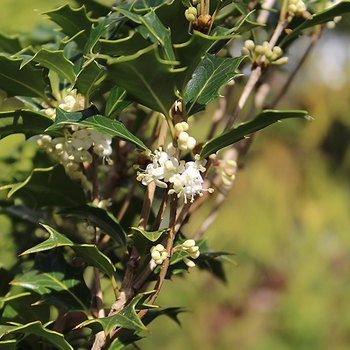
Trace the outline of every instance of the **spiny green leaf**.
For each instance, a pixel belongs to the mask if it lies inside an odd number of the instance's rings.
[[[336,16],[341,16],[349,12],[350,12],[350,1],[342,1],[337,4],[325,10],[318,13],[312,15],[304,22],[300,25],[293,29],[292,32],[286,35],[279,44],[282,48],[287,42],[296,37],[304,30],[315,26],[321,24],[326,23],[333,20]]]
[[[88,320],[82,323],[74,328],[90,327],[94,332],[104,331],[106,335],[110,333],[115,327],[120,327],[137,331],[144,331],[149,332],[145,325],[141,321],[138,316],[136,312],[136,306],[144,299],[149,297],[149,292],[139,294],[121,311],[115,315],[103,318]]]
[[[140,50],[144,49],[150,45],[149,41],[144,38],[139,32],[133,32],[128,36],[120,39],[114,40],[100,39],[100,52],[106,55],[117,56],[126,56],[134,54]]]
[[[43,78],[43,69],[35,67],[34,64],[28,64],[22,67],[23,59],[21,58],[10,58],[0,53],[0,89],[4,90],[7,93],[8,97],[19,96],[41,97],[42,99],[46,100],[45,92],[47,85]]]
[[[114,120],[108,118],[98,114],[96,107],[92,106],[84,111],[74,112],[67,112],[59,108],[56,109],[56,119],[54,124],[47,129],[47,131],[57,130],[60,129],[66,125],[76,124],[82,126],[88,127],[103,134],[123,140],[129,142],[133,144],[139,149],[144,150],[148,149],[146,145],[126,128],[122,122]]]
[[[142,24],[135,29],[146,39],[150,39],[152,42],[161,46],[164,53],[164,59],[171,61],[176,61],[172,45],[171,38],[171,34],[170,29],[165,28],[161,21],[160,21],[154,10],[149,11],[146,15],[142,16],[138,16],[133,13],[120,9],[120,12],[135,22]]]
[[[20,254],[20,256],[44,251],[53,249],[58,247],[67,246],[71,248],[75,252],[77,257],[84,259],[89,265],[96,267],[101,271],[107,275],[111,277],[115,271],[115,268],[110,259],[106,256],[93,244],[75,244],[69,239],[65,236],[59,233],[51,227],[47,225],[41,224],[49,233],[49,238],[45,241],[31,248]]]
[[[169,5],[175,0],[136,0],[131,3],[131,5],[129,4],[118,7],[124,8],[123,7],[136,12],[145,12],[150,10],[159,8],[165,5]]]
[[[121,245],[124,246],[126,245],[126,234],[121,226],[110,212],[107,211],[92,205],[93,204],[88,204],[80,206],[71,208],[65,210],[61,210],[58,214],[77,216],[82,217],[87,219],[94,225],[100,228],[104,232]]]
[[[114,87],[111,91],[106,101],[106,109],[105,113],[108,118],[113,119],[117,117],[120,112],[124,110],[127,106],[131,104],[131,101],[127,101],[123,99],[126,97],[126,91],[123,89],[118,87]]]
[[[40,49],[32,58],[23,65],[24,66],[30,62],[34,61],[39,63],[43,67],[47,68],[54,71],[61,77],[68,80],[72,84],[74,83],[76,76],[73,67],[74,67],[73,63],[69,60],[67,58],[64,54],[64,50],[51,51],[45,48]]]
[[[172,67],[178,62],[164,61],[159,57],[158,50],[156,45],[152,45],[130,56],[123,56],[118,58],[114,58],[106,56],[108,69],[108,80],[116,85],[125,89],[128,92],[127,99],[140,103],[147,107],[160,112],[167,116],[170,109],[177,97],[174,88],[178,71]]]
[[[236,71],[241,62],[243,61],[244,57],[232,58],[216,58],[214,55],[206,54],[204,58],[195,71],[185,90],[184,98],[186,105],[186,111],[188,116],[189,116],[199,111],[204,109],[206,105],[214,99],[220,96],[219,90],[230,81],[235,78],[241,75]]]
[[[135,232],[133,232],[133,236],[137,234],[135,233],[139,233],[148,240],[154,243],[155,242],[159,240],[163,235],[168,233],[169,231],[169,229],[165,229],[157,231],[153,231],[151,232],[143,230],[139,228],[133,227],[130,228]]]
[[[19,39],[19,35],[16,35],[8,36],[4,34],[0,33],[0,51],[10,53],[10,54],[14,54],[22,50],[22,46],[20,41]]]
[[[102,83],[105,79],[107,75],[106,69],[94,60],[93,60],[85,64],[78,74],[76,79],[75,88],[82,94],[89,98],[95,93],[103,89]]]
[[[225,28],[217,27],[212,31],[210,35],[207,35],[197,31],[194,31],[189,40],[183,43],[173,45],[176,50],[176,56],[179,63],[179,67],[185,67],[184,71],[178,74],[177,84],[181,92],[185,87],[185,86],[191,78],[193,73],[202,59],[203,55],[217,45],[222,41],[226,42],[237,35],[230,30]]]
[[[73,350],[73,348],[64,338],[63,334],[48,329],[42,325],[40,321],[36,321],[24,325],[20,324],[5,326],[0,326],[0,338],[8,334],[21,334],[21,337],[11,340],[16,346],[25,338],[30,335],[35,335],[41,338],[46,342],[52,345],[56,348],[62,350]],[[0,342],[0,344],[7,344],[4,342]]]
[[[91,294],[89,288],[87,287],[83,278],[83,269],[79,267],[75,267],[68,265],[64,258],[58,249],[53,249],[48,254],[36,253],[35,263],[32,269],[15,279],[11,284],[31,290],[43,296],[38,303],[48,303],[64,307],[68,311],[81,311],[88,315],[91,304]]]
[[[75,206],[86,202],[85,194],[80,185],[69,178],[61,165],[52,167],[46,168],[37,168],[33,170],[31,175],[23,182],[0,187],[2,190],[10,188],[8,195],[8,198],[13,197],[21,198],[29,207],[40,208],[44,206]]]
[[[312,118],[308,115],[306,111],[290,110],[283,111],[277,110],[265,110],[256,116],[252,119],[246,122],[240,124],[207,142],[204,146],[200,154],[202,158],[204,158],[218,151],[223,148],[241,140],[245,138],[249,135],[266,127],[283,119],[296,118],[302,118],[310,121]]]
[[[83,6],[77,9],[73,9],[69,4],[67,4],[51,11],[44,12],[44,14],[48,15],[52,21],[58,24],[61,28],[63,33],[71,37],[76,37],[74,39],[77,44],[79,49],[83,50],[85,45],[89,38],[90,32],[92,25],[95,21],[91,20],[87,15],[85,7]],[[77,33],[81,33],[77,36],[76,35]]]
[[[52,121],[49,117],[42,113],[29,110],[23,109],[12,111],[0,112],[0,138],[3,138],[12,134],[19,133],[23,133],[27,139],[33,136],[43,133],[45,129],[49,127],[52,123]]]

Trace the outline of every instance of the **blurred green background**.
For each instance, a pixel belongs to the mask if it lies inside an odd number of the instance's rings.
[[[291,349],[320,350],[346,350],[350,348],[350,118],[350,35],[345,31],[326,30],[285,98],[278,107],[308,110],[315,120],[311,123],[296,120],[286,121],[262,131],[248,154],[242,161],[242,167],[217,221],[206,234],[211,246],[217,250],[234,252],[238,266],[226,264],[227,284],[223,284],[206,273],[194,268],[186,278],[177,277],[167,282],[158,300],[161,307],[184,306],[190,312],[180,314],[181,329],[170,319],[160,318],[150,325],[151,334],[138,344],[143,350],[158,347],[169,350],[184,349],[287,350]],[[33,9],[48,10],[66,2],[59,0],[37,0],[25,1],[1,0],[0,31],[7,34],[27,31],[37,24],[48,25]],[[14,242],[7,240],[11,226],[5,217],[0,216],[0,260],[3,266],[14,263]],[[185,234],[192,236],[211,208],[205,207],[184,228]],[[21,158],[24,152],[30,157],[32,149],[4,149],[4,143],[0,140],[0,161],[10,154],[14,160]],[[290,57],[297,57],[307,42],[306,37],[299,47],[290,48]],[[1,178],[6,177],[6,165],[1,163]],[[15,165],[30,170],[31,162]],[[21,144],[23,138],[15,136],[12,141]],[[281,73],[276,84],[285,77]],[[198,118],[193,124],[200,125]]]

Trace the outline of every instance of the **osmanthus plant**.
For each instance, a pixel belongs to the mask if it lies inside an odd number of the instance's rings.
[[[77,2],[78,8],[66,5],[45,14],[56,26],[41,29],[41,35],[24,37],[0,35],[0,87],[16,109],[0,111],[0,132],[2,139],[17,133],[25,135],[27,145],[37,143],[37,152],[32,161],[35,167],[22,181],[2,184],[2,190],[7,191],[8,203],[2,211],[36,232],[39,226],[49,235],[44,239],[33,238],[20,254],[18,261],[10,270],[1,269],[0,281],[10,281],[9,285],[2,286],[0,340],[1,349],[25,348],[30,349],[120,349],[142,338],[148,324],[160,315],[167,315],[177,321],[177,315],[184,310],[176,307],[160,309],[155,304],[165,280],[194,268],[203,268],[224,281],[223,261],[228,260],[230,253],[214,251],[202,236],[214,219],[235,177],[238,157],[247,150],[253,139],[249,136],[273,123],[290,118],[310,119],[306,111],[274,109],[302,63],[295,62],[287,80],[266,108],[268,95],[259,86],[268,84],[279,67],[287,62],[289,45],[303,35],[310,35],[310,48],[324,29],[350,10],[350,1],[329,4],[324,2],[295,0],[257,2],[219,0],[150,0],[120,1],[109,7],[90,0]],[[181,227],[201,205],[213,200],[213,210],[198,232],[185,238]],[[195,118],[196,127],[207,130],[207,134],[195,132],[190,118]],[[113,291],[114,304],[105,302],[108,291]],[[236,107],[229,109],[228,100],[236,101]],[[211,113],[204,111],[212,101]]]

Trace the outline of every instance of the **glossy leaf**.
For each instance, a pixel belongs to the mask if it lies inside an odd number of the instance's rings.
[[[113,137],[129,142],[133,144],[139,149],[143,150],[147,150],[147,148],[143,142],[135,136],[126,128],[122,122],[110,119],[98,114],[97,108],[93,106],[83,111],[75,112],[67,112],[57,107],[56,114],[56,122],[46,130],[50,131],[60,129],[64,126],[67,125],[75,124],[91,128],[104,134]]]
[[[106,69],[94,60],[86,64],[78,74],[76,79],[75,86],[79,92],[87,97],[91,97],[95,93],[102,89],[102,83],[105,79],[107,75]]]
[[[76,76],[73,68],[74,66],[72,62],[65,56],[63,50],[51,51],[45,48],[43,48],[35,54],[26,64],[33,61],[38,62],[41,66],[49,69],[54,71],[61,77],[67,80],[73,85]]]
[[[79,328],[86,327],[90,328],[95,332],[103,331],[106,335],[110,333],[115,327],[120,327],[137,331],[144,331],[149,332],[145,325],[141,321],[138,316],[136,312],[136,305],[143,301],[144,299],[149,297],[149,292],[138,294],[125,308],[115,315],[103,318],[99,318],[85,321],[74,328]]]
[[[107,211],[92,205],[93,204],[86,204],[84,205],[70,208],[65,210],[61,210],[58,214],[69,215],[81,217],[87,219],[94,225],[98,227],[105,233],[121,245],[124,246],[126,245],[126,234],[121,226],[110,212]]]
[[[301,118],[310,121],[313,119],[304,111],[298,111],[288,110],[284,111],[276,110],[265,110],[252,119],[246,122],[240,124],[234,127],[220,135],[207,142],[204,146],[200,154],[202,158],[205,158],[221,149],[239,141],[247,137],[251,134],[264,128],[283,119],[296,118]]]
[[[160,112],[167,116],[172,105],[177,98],[174,90],[177,74],[173,67],[178,63],[162,60],[159,56],[156,45],[152,45],[130,56],[123,56],[118,58],[106,57],[109,75],[107,79],[116,85],[125,89],[128,93],[127,98],[152,109]]]
[[[187,41],[183,43],[174,44],[176,51],[177,60],[180,62],[179,66],[185,68],[185,70],[178,74],[177,84],[182,91],[191,78],[193,73],[202,60],[203,56],[206,52],[214,50],[213,54],[219,50],[214,48],[223,41],[225,43],[237,35],[230,30],[219,28],[215,28],[211,33],[211,35],[207,35],[197,31],[195,31]]]
[[[74,267],[68,264],[58,249],[53,249],[48,254],[36,253],[35,264],[31,270],[16,278],[11,284],[16,286],[20,286],[33,291],[41,295],[41,299],[38,303],[50,303],[63,307],[68,311],[81,311],[88,315],[91,304],[91,294],[89,288],[87,287],[83,278],[83,269],[79,267]]]
[[[93,23],[96,22],[89,18],[87,14],[84,6],[77,9],[73,9],[69,4],[67,4],[51,11],[44,12],[44,14],[48,15],[51,20],[56,23],[61,27],[63,33],[70,37],[74,37],[74,39],[80,49],[84,49],[84,47],[89,38],[90,31]],[[80,34],[76,36],[77,32]]]
[[[39,134],[43,133],[52,123],[52,121],[49,117],[42,113],[29,110],[23,109],[12,111],[0,112],[0,138],[3,138],[12,134],[20,133],[25,135],[26,139]]]
[[[7,93],[8,97],[19,96],[41,97],[46,101],[45,91],[47,87],[43,77],[43,68],[35,68],[34,64],[27,64],[22,67],[23,59],[21,58],[10,58],[0,53],[0,89],[4,90]]]
[[[35,208],[40,208],[44,206],[75,206],[86,202],[85,194],[80,185],[76,182],[70,179],[61,165],[47,168],[38,168],[34,169],[29,177],[23,182],[1,187],[0,189],[9,189],[8,198],[15,197],[20,198],[29,206]]]
[[[14,54],[22,50],[22,46],[18,35],[16,35],[8,36],[2,33],[0,33],[0,51],[10,53],[10,54]]]
[[[146,39],[148,39],[152,42],[159,45],[162,49],[164,54],[164,59],[171,61],[176,61],[175,56],[172,45],[171,38],[171,33],[169,28],[165,28],[161,21],[153,10],[149,11],[146,15],[142,16],[137,16],[133,13],[120,9],[121,13],[135,22],[142,24],[135,29]]]
[[[130,11],[132,7],[133,11],[142,13],[148,11],[152,9],[156,9],[162,7],[162,6],[171,4],[174,0],[137,0],[132,2],[132,4],[125,5],[119,7],[124,7],[129,9]]]
[[[341,1],[335,5],[318,13],[312,15],[305,21],[300,25],[295,28],[287,35],[283,39],[279,44],[282,48],[286,43],[292,39],[296,38],[303,30],[313,27],[317,25],[326,23],[333,20],[334,17],[341,16],[345,14],[350,12],[350,1]]]
[[[64,338],[62,334],[48,329],[42,325],[40,321],[36,321],[24,325],[20,324],[17,324],[5,326],[0,326],[0,339],[4,336],[9,334],[22,335],[18,338],[11,340],[10,343],[16,344],[17,348],[20,342],[25,338],[30,335],[35,335],[43,339],[43,341],[54,346],[56,348],[62,350],[73,350],[73,348]],[[7,344],[0,341],[1,348],[3,348],[1,344]]]
[[[123,89],[118,87],[114,87],[111,91],[106,101],[106,109],[105,113],[108,118],[113,119],[117,117],[120,112],[124,110],[127,106],[131,104],[131,101],[123,100],[126,96],[126,91]]]
[[[49,238],[45,241],[31,248],[20,254],[20,256],[50,250],[58,247],[67,246],[71,248],[76,254],[76,256],[83,259],[91,266],[97,267],[101,271],[107,275],[111,277],[115,271],[115,267],[114,266],[108,257],[103,254],[94,244],[75,244],[69,239],[65,236],[59,233],[51,227],[47,225],[41,224],[47,230],[49,234]]]
[[[29,292],[23,292],[23,293],[12,295],[14,294],[9,293],[9,296],[4,297],[0,297],[0,304],[3,303],[4,307],[0,314],[1,318],[1,322],[13,322],[26,323],[36,321],[40,321],[44,323],[48,322],[50,319],[50,308],[46,305],[38,305],[32,306],[37,302],[40,297],[38,294]]]
[[[245,57],[244,56],[236,58],[216,58],[214,55],[206,54],[204,58],[193,73],[192,77],[187,86],[185,91],[184,98],[186,105],[186,111],[188,116],[189,116],[201,110],[205,109],[205,106],[214,99],[220,96],[219,90],[230,81],[242,74],[237,73],[238,67]]]

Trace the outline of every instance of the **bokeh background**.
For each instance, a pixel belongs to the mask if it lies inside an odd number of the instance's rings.
[[[237,265],[225,264],[227,283],[223,283],[202,271],[192,268],[187,278],[175,277],[167,282],[157,302],[163,307],[184,306],[189,311],[179,315],[181,327],[166,317],[159,318],[150,325],[151,334],[138,344],[143,349],[160,348],[170,350],[180,349],[291,350],[348,350],[350,346],[350,107],[350,21],[347,16],[337,29],[325,31],[287,94],[277,107],[308,110],[314,121],[310,123],[298,120],[284,121],[261,132],[241,164],[235,183],[217,220],[205,234],[214,250],[234,252]],[[34,29],[36,25],[49,25],[38,13],[67,3],[61,0],[1,0],[0,31],[7,34],[19,33]],[[13,158],[13,165],[25,171],[32,168],[31,158],[35,149],[31,147],[18,147],[24,140],[16,134],[10,141],[0,140],[0,174],[2,184],[12,166],[3,159]],[[15,260],[15,243],[10,238],[11,223],[0,214],[0,266],[11,266]],[[191,237],[210,210],[204,206],[183,229]],[[289,49],[290,61],[300,56],[307,44],[308,37]],[[193,122],[197,126],[201,123],[199,118]],[[282,72],[277,79],[285,79]]]

